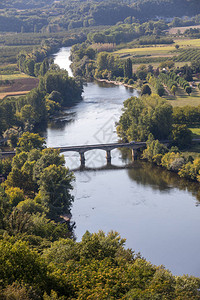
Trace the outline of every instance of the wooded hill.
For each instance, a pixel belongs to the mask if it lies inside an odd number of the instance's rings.
[[[59,1],[45,0],[3,0],[0,5],[0,31],[7,32],[13,31],[16,32],[35,32],[47,30],[49,32],[55,32],[68,29],[94,26],[105,25],[114,25],[119,22],[130,22],[130,18],[134,18],[142,21],[158,17],[172,17],[193,16],[200,13],[200,8],[198,0],[126,0],[107,0],[92,0],[88,1],[84,0],[76,0],[72,1],[66,0]]]

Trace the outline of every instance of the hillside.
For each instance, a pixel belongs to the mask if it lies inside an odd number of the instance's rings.
[[[111,0],[107,1],[103,0],[94,0],[86,1],[76,0],[72,1],[66,0],[60,1],[44,0],[40,1],[36,0],[3,0],[0,5],[0,31],[5,32],[34,32],[42,31],[55,32],[62,30],[103,25],[114,25],[119,22],[130,22],[131,17],[140,21],[142,21],[158,17],[160,18],[164,17],[169,18],[187,16],[191,17],[200,13],[200,7],[197,0],[139,0],[125,1]]]

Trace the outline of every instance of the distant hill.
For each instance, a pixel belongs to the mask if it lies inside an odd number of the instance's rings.
[[[142,18],[151,18],[151,16],[177,17],[178,15],[179,17],[186,16],[192,16],[196,15],[200,13],[200,4],[199,0],[134,0],[133,2],[135,8],[136,6],[139,12],[139,16]]]
[[[119,22],[124,22],[125,18],[128,23],[130,19],[134,18],[140,21],[144,21],[158,17],[163,17],[167,18],[172,17],[192,16],[200,14],[200,7],[199,0],[1,0],[0,7],[1,10],[0,17],[7,18],[7,21],[3,19],[0,23],[0,31],[14,31],[12,30],[19,32],[21,27],[26,33],[35,30],[39,31],[46,28],[50,32],[55,32],[57,28],[66,30],[76,28],[104,25],[114,25]],[[10,22],[10,18],[17,18],[12,22]],[[15,22],[18,26],[13,26]]]
[[[43,7],[47,5],[51,5],[54,1],[55,0],[1,0],[0,8],[9,8],[26,9],[31,9],[36,8]]]

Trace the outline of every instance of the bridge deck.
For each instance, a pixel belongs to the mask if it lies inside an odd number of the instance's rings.
[[[61,153],[62,152],[66,152],[73,151],[81,153],[91,150],[98,150],[96,149],[103,150],[112,150],[118,148],[129,148],[136,149],[142,147],[143,147],[147,144],[144,142],[133,142],[129,143],[119,143],[101,144],[90,145],[72,146],[58,147],[54,147],[54,149],[59,149]]]
[[[100,144],[90,145],[70,146],[53,147],[51,148],[60,150],[61,154],[62,152],[66,152],[73,151],[81,153],[79,154],[84,154],[84,152],[91,150],[97,150],[97,149],[101,150],[110,151],[114,149],[121,148],[130,148],[134,150],[136,150],[145,146],[146,146],[146,142],[132,142],[128,143],[116,143]],[[7,151],[5,152],[0,152],[0,157],[3,156],[13,156],[17,153],[14,151]],[[192,143],[200,143],[200,139],[194,139],[193,138]],[[170,142],[169,140],[164,140],[166,141],[160,141],[160,143],[167,144],[171,143]]]

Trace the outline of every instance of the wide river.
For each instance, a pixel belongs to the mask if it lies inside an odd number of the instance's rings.
[[[140,252],[143,257],[157,265],[163,265],[175,275],[186,274],[200,276],[200,208],[197,196],[198,185],[189,183],[184,180],[180,180],[176,175],[143,162],[136,161],[131,168],[121,168],[128,162],[128,158],[118,150],[112,151],[112,164],[119,168],[101,169],[106,163],[105,151],[90,151],[86,155],[86,166],[92,169],[87,171],[75,171],[76,180],[73,191],[75,198],[72,209],[72,220],[76,223],[75,234],[79,242],[86,231],[95,232],[102,230],[107,233],[112,230],[119,232],[122,238],[126,238],[126,247],[132,248],[136,252]],[[121,113],[123,101],[131,96],[137,95],[136,91],[124,87],[105,84],[95,82],[84,85],[83,101],[64,111],[62,116],[50,122],[46,134],[47,146],[57,146],[91,144],[114,142],[118,140],[115,125]],[[55,61],[60,67],[68,70],[71,76],[69,56],[70,48],[62,48],[55,56]],[[79,156],[75,153],[65,153],[66,164],[71,169],[76,169],[80,165]]]

